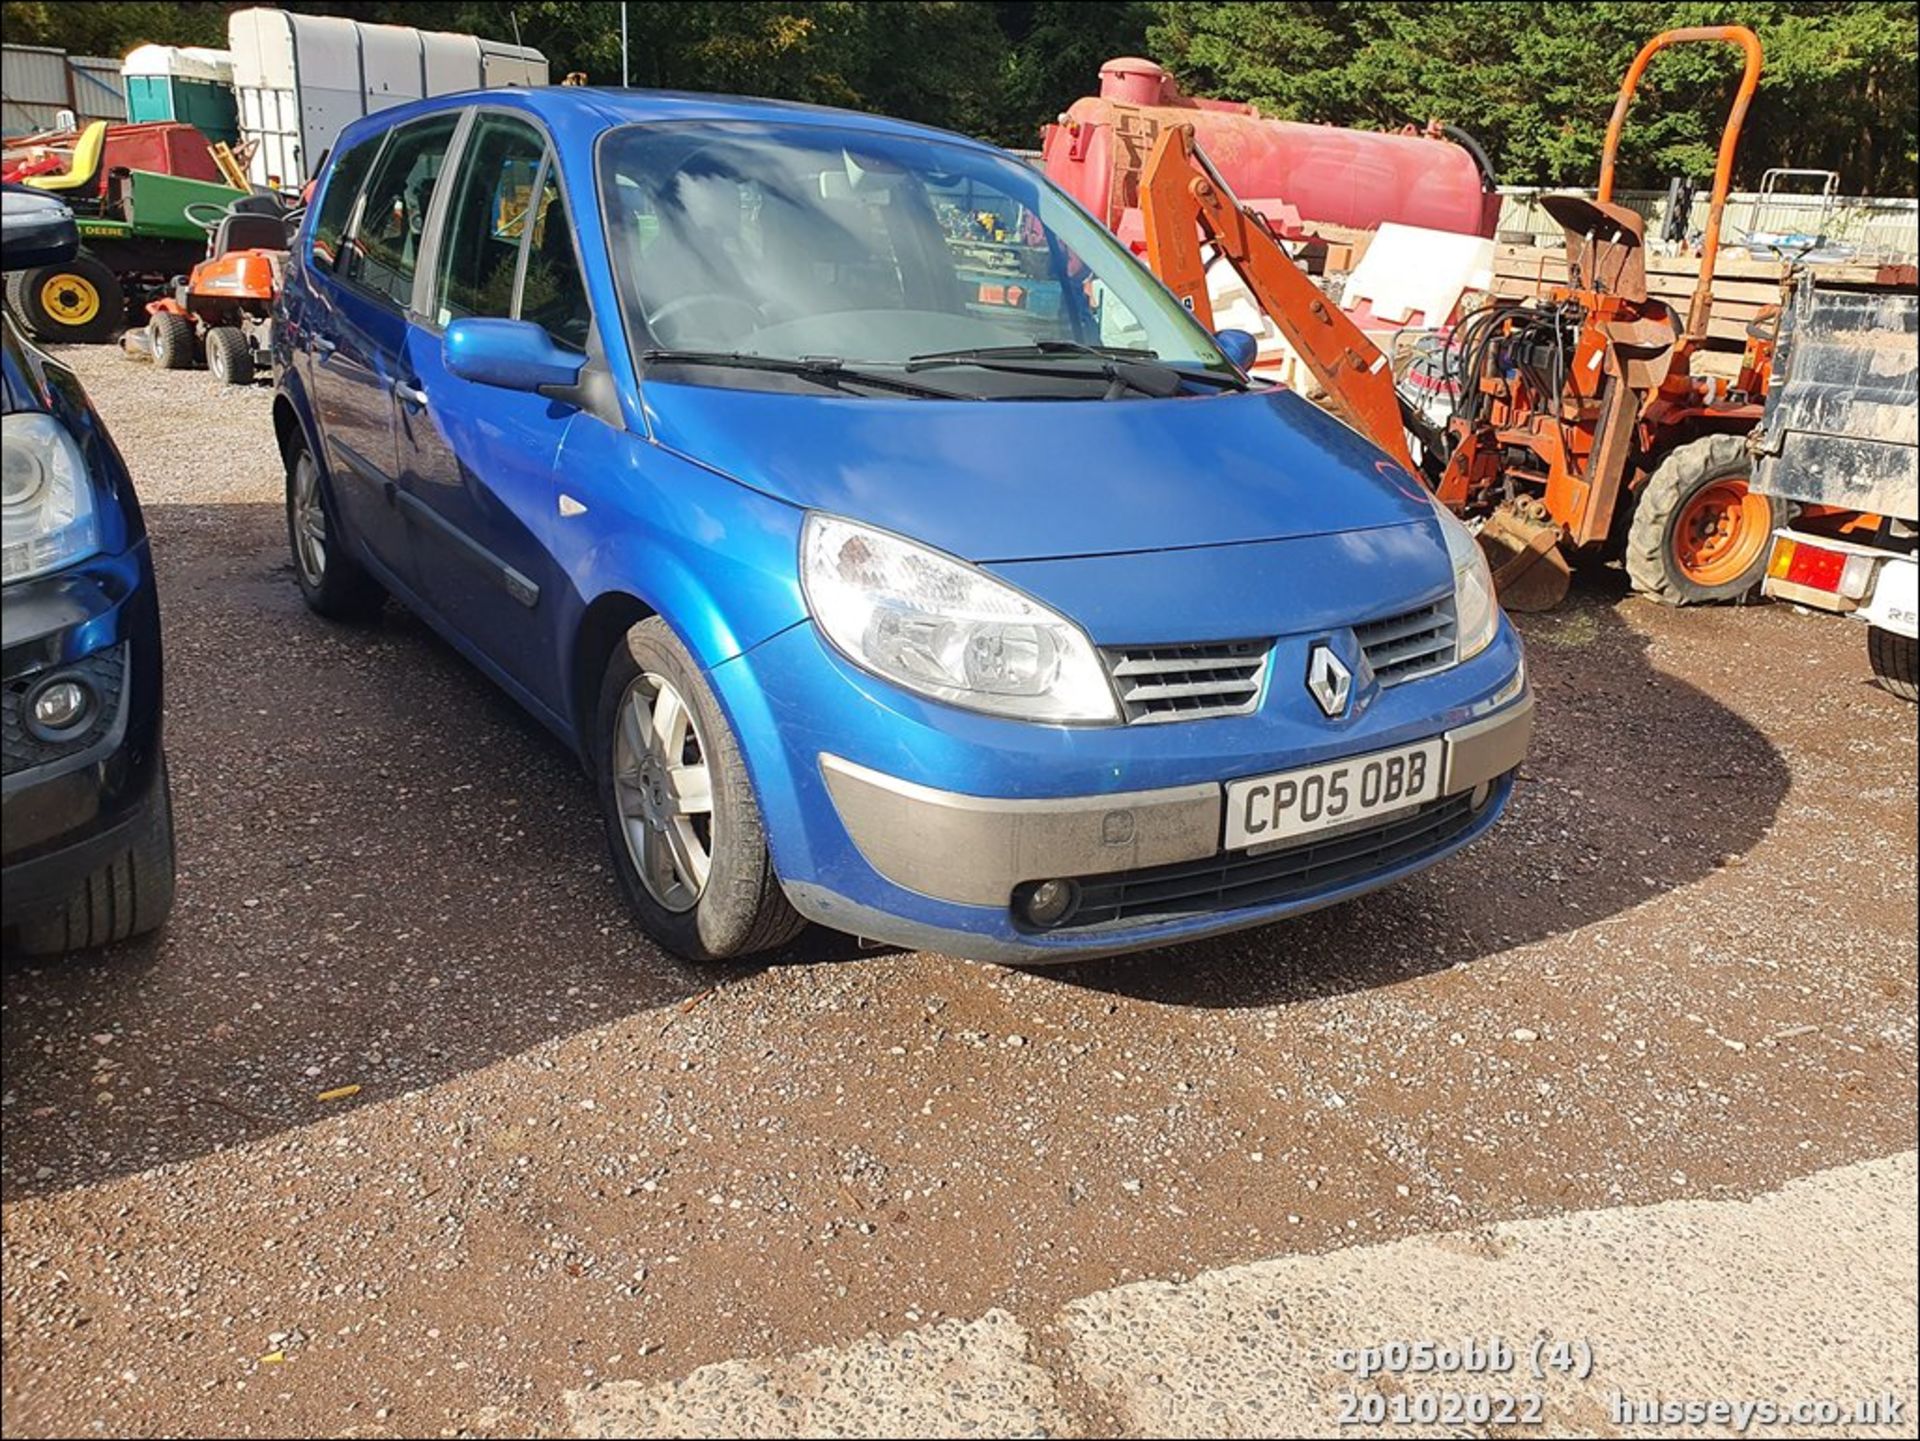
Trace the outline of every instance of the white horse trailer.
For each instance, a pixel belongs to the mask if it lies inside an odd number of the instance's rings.
[[[454,33],[438,32],[252,7],[229,16],[228,31],[242,138],[258,142],[248,170],[254,183],[290,190],[304,185],[344,126],[364,115],[424,97],[474,89],[548,84],[548,61],[538,50]]]

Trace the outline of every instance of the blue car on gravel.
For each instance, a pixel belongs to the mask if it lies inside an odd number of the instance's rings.
[[[380,112],[346,128],[330,156],[289,266],[273,340],[290,543],[304,596],[323,616],[364,620],[391,596],[421,616],[579,753],[595,782],[618,874],[644,930],[681,955],[722,959],[779,947],[808,920],[882,941],[1019,964],[1135,950],[1258,924],[1354,896],[1428,866],[1488,830],[1507,802],[1532,724],[1523,660],[1472,537],[1380,452],[1301,398],[1246,377],[1248,336],[1208,334],[1100,225],[1031,169],[988,145],[883,118],[753,100],[558,88],[442,97]]]
[[[22,339],[10,314],[0,320],[0,436],[5,490],[0,508],[0,854],[0,942],[10,951],[45,956],[117,941],[158,928],[168,917],[176,890],[172,814],[162,742],[163,685],[159,606],[148,539],[132,478],[75,372]],[[9,186],[0,197],[0,261],[10,273],[68,263],[80,247],[72,211],[54,197]]]

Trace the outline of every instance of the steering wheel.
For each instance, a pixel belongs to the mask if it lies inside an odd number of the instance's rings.
[[[209,233],[215,231],[228,212],[227,206],[219,202],[207,201],[191,202],[182,207],[181,214],[190,222],[195,224]],[[195,212],[212,212],[212,218],[208,219]]]
[[[699,292],[677,297],[646,316],[649,329],[657,331],[660,323],[697,306],[704,305],[730,306],[748,315],[756,329],[765,322],[765,316],[759,307],[737,296],[716,292]]]

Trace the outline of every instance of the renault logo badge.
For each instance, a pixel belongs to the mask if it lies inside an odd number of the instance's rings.
[[[1352,671],[1325,643],[1316,643],[1311,651],[1306,681],[1307,687],[1324,714],[1336,720],[1346,713],[1352,693]]]

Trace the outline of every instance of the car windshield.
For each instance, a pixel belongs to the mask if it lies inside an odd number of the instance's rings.
[[[1143,371],[1172,368],[1215,383],[1239,379],[1205,330],[1098,224],[1030,168],[1011,157],[961,144],[830,126],[717,123],[630,127],[611,133],[600,146],[600,176],[615,270],[630,334],[650,365],[681,363],[674,380],[772,388],[884,373],[896,382],[911,371],[918,394],[991,395],[1180,393],[1181,376],[1167,387],[1138,383]]]

